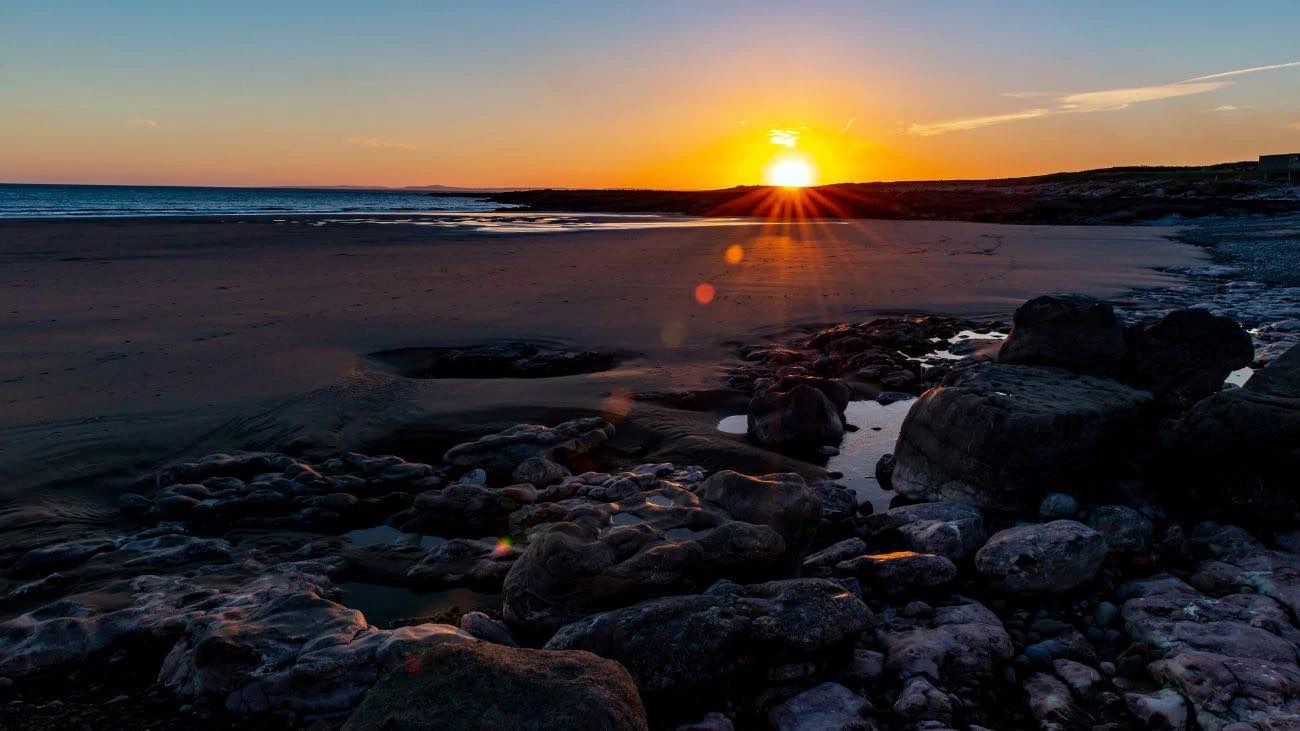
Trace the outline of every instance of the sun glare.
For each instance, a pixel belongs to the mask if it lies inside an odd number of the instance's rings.
[[[808,160],[800,157],[782,157],[771,164],[766,171],[766,180],[769,185],[791,188],[807,187],[813,184],[814,174],[814,168]]]

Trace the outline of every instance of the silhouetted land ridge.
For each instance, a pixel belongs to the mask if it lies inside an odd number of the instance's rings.
[[[681,191],[635,189],[578,190],[541,189],[495,193],[486,197],[493,202],[550,211],[812,218],[868,218],[1054,224],[1114,224],[1164,221],[1168,219],[1300,213],[1300,185],[1260,179],[1253,161],[1194,168],[1166,167],[1125,167],[1007,179],[834,184],[793,191],[765,186],[741,186],[719,190]]]

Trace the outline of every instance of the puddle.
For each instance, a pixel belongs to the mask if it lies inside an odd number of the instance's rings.
[[[495,612],[500,609],[500,595],[479,593],[465,588],[456,588],[439,592],[417,593],[405,588],[357,582],[343,582],[341,586],[345,592],[342,604],[362,613],[370,625],[383,629],[427,622],[441,622],[455,624],[462,614],[475,610]]]
[[[860,502],[869,502],[878,513],[887,509],[895,493],[882,489],[875,477],[875,467],[880,457],[893,451],[903,420],[916,399],[910,399],[884,405],[873,400],[851,401],[844,413],[849,424],[859,427],[857,431],[847,433],[839,447],[841,453],[829,459],[826,469],[844,474],[837,482],[853,489]],[[723,418],[718,425],[719,431],[730,434],[747,434],[747,420],[745,414]]]
[[[398,543],[405,544],[412,543],[417,537],[420,547],[429,549],[446,542],[446,539],[435,536],[419,536],[415,534],[403,532],[394,527],[387,525],[381,525],[371,528],[359,529],[344,533],[341,537],[351,543],[354,547],[359,548],[381,545],[388,545]]]

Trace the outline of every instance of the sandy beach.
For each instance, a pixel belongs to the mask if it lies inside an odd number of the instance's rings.
[[[1004,318],[1024,299],[1040,292],[1066,290],[1107,297],[1173,280],[1152,267],[1199,262],[1200,250],[1171,241],[1169,228],[1004,226],[964,223],[857,221],[693,225],[675,218],[665,228],[617,227],[619,219],[573,219],[605,228],[538,233],[532,216],[495,218],[486,233],[477,217],[452,226],[357,222],[338,216],[285,220],[250,216],[219,219],[144,219],[0,222],[5,319],[0,326],[0,459],[5,528],[27,530],[112,514],[110,485],[123,485],[160,463],[190,455],[242,448],[276,448],[298,439],[321,451],[400,445],[415,456],[444,448],[449,438],[523,420],[546,420],[609,409],[611,393],[718,388],[721,363],[735,356],[734,347],[795,326],[857,320],[881,313],[931,313]],[[411,379],[395,376],[365,355],[394,348],[485,343],[518,340],[627,354],[618,367],[601,373],[546,379]],[[714,288],[711,302],[696,301],[696,287],[705,282]]]

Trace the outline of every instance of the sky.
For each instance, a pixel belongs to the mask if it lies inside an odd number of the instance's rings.
[[[859,0],[852,2],[612,2],[601,0],[450,2],[188,0],[184,2],[5,0],[0,4],[0,182],[216,185],[319,185],[711,188],[763,183],[773,166],[792,157],[810,164],[813,182],[1002,177],[1130,164],[1197,165],[1300,150],[1300,2],[1240,0],[1119,1]]]

